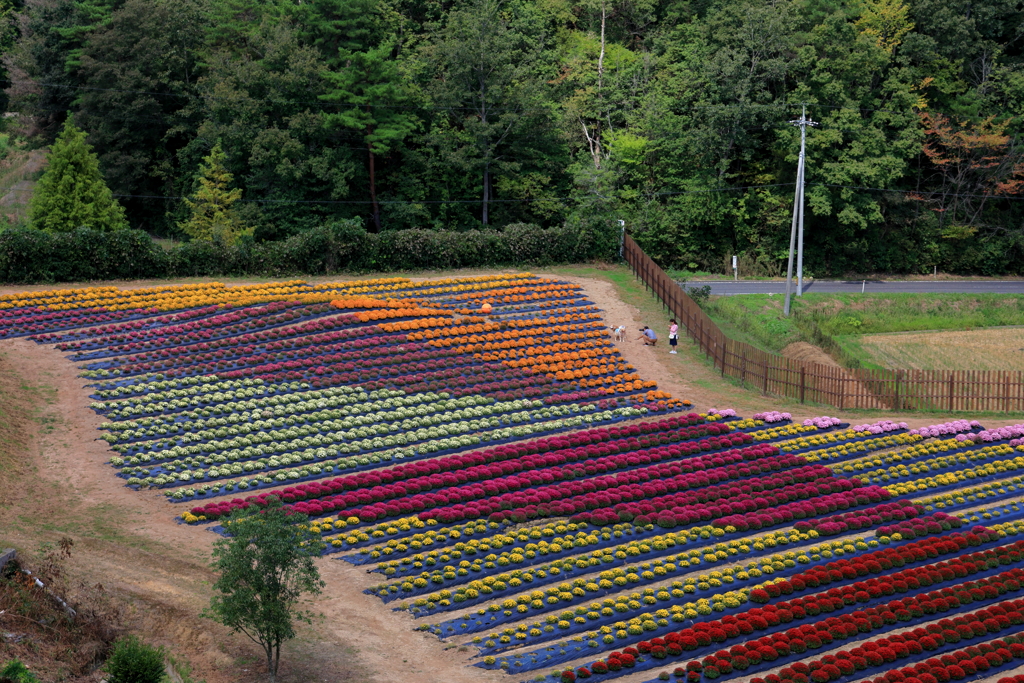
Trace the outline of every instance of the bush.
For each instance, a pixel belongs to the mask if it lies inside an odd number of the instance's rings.
[[[35,675],[31,673],[27,667],[18,660],[14,659],[6,663],[0,670],[0,683],[38,683],[39,679]]]
[[[421,269],[448,269],[472,267],[543,265],[578,262],[615,257],[616,233],[601,225],[567,225],[547,229],[528,224],[513,224],[501,230],[477,230],[461,232],[426,230],[402,230],[368,234],[354,221],[337,221],[306,230],[285,240],[259,243],[244,241],[232,246],[193,241],[164,252],[143,230],[104,232],[84,228],[65,233],[53,233],[24,229],[0,231],[0,283],[24,283],[185,277],[319,275],[348,271],[379,272]]]
[[[127,636],[116,641],[111,655],[106,664],[106,669],[109,674],[109,683],[159,683],[163,678],[165,666],[165,653],[163,648],[157,648],[145,643],[135,636]]]

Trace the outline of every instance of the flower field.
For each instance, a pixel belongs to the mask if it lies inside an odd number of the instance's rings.
[[[1024,425],[986,429],[976,421],[955,420],[915,429],[889,419],[852,425],[826,415],[800,420],[769,407],[747,418],[727,409],[697,412],[638,373],[612,341],[601,313],[578,284],[520,273],[427,281],[393,278],[312,285],[299,281],[231,287],[216,283],[135,289],[99,288],[42,291],[0,297],[0,339],[23,337],[60,349],[88,381],[92,409],[105,419],[99,436],[109,445],[111,474],[129,488],[162,492],[170,515],[204,532],[230,533],[222,524],[233,511],[281,500],[326,541],[328,560],[365,568],[378,582],[366,591],[381,607],[405,613],[411,626],[471,649],[470,665],[508,673],[509,680],[560,683],[586,679],[701,681],[938,683],[998,676],[1024,663]]]

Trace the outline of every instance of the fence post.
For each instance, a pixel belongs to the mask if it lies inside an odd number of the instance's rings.
[[[744,348],[742,352],[741,371],[741,375],[740,377],[741,381],[741,385],[745,385],[746,363],[746,353]]]
[[[899,411],[901,403],[900,400],[899,386],[902,373],[901,369],[895,372],[894,391],[894,410]]]
[[[762,364],[763,370],[763,393],[766,394],[768,393],[768,386],[769,382],[768,373],[768,368],[769,368],[767,359],[766,357]]]
[[[801,363],[800,372],[800,402],[802,405],[805,401],[805,378],[806,366]]]
[[[948,410],[951,411],[953,410],[954,393],[954,374],[951,370],[949,373],[948,394]]]

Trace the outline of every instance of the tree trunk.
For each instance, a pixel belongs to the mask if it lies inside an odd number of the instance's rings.
[[[277,668],[273,653],[273,647],[270,643],[266,643],[264,647],[267,659],[268,673],[268,677],[271,682],[272,683],[276,680]]]
[[[605,40],[606,18],[606,9],[605,2],[602,0],[601,11],[601,25],[600,48],[600,52],[598,62],[598,97],[600,100],[603,81],[603,64],[605,53]]]
[[[375,184],[375,155],[373,151],[371,143],[367,142],[369,156],[368,160],[369,168],[369,187],[372,204],[372,223],[374,232],[381,232],[381,224],[379,206],[377,200]]]
[[[483,174],[483,191],[482,214],[482,222],[485,227],[489,224],[490,177],[489,168],[489,162],[485,162]]]

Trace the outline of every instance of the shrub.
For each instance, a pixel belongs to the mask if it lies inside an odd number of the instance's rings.
[[[163,677],[165,654],[163,648],[157,648],[145,643],[135,636],[127,636],[116,641],[111,655],[106,664],[106,669],[110,675],[108,679],[109,683],[159,683]]]
[[[5,683],[38,683],[39,679],[33,674],[29,670],[25,665],[18,660],[14,659],[6,663],[0,670],[0,682]]]
[[[496,266],[545,265],[613,257],[617,243],[617,233],[602,225],[545,228],[524,224],[510,225],[501,230],[478,230],[462,232],[427,230],[402,230],[368,234],[354,221],[337,221],[306,230],[285,240],[254,243],[250,241],[228,246],[201,241],[188,242],[165,252],[142,230],[103,232],[83,228],[62,234],[20,229],[0,232],[0,283],[24,283],[235,275],[267,276],[328,274],[343,271],[386,271]]]

